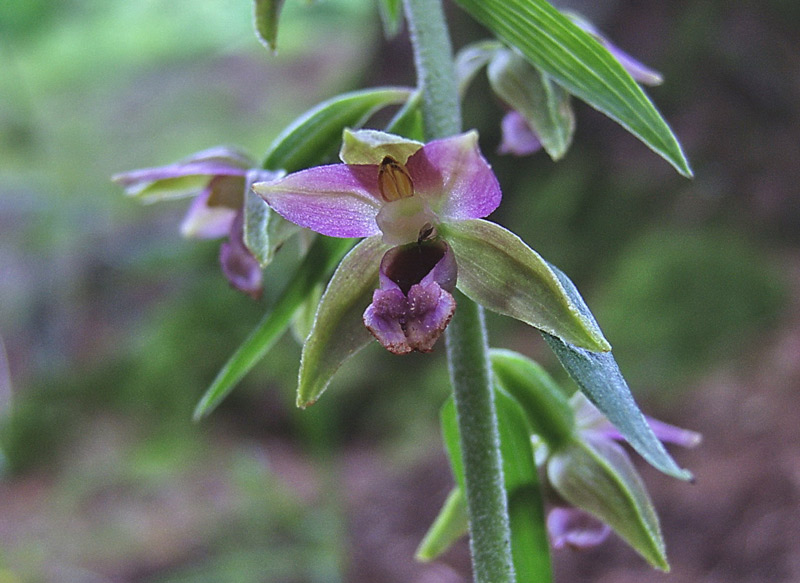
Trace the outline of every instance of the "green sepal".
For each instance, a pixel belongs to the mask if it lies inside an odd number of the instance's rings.
[[[245,195],[244,220],[244,243],[262,267],[267,266],[272,260],[277,249],[292,235],[301,228],[286,220],[271,209],[264,200],[250,189],[250,182],[248,181],[246,186]]]
[[[458,52],[454,60],[459,94],[463,97],[469,85],[480,70],[490,62],[496,51],[501,50],[504,46],[497,41],[480,41],[464,47]]]
[[[360,127],[377,111],[385,107],[404,103],[413,93],[412,89],[396,87],[386,87],[361,90],[343,94],[321,103],[299,117],[282,132],[272,143],[265,158],[263,165],[265,169],[281,169],[291,172],[317,165],[334,156],[341,143],[342,133],[345,128]]]
[[[277,43],[278,24],[280,13],[285,0],[255,0],[254,5],[254,24],[257,38],[263,45],[274,53],[277,51]]]
[[[194,412],[194,419],[199,420],[208,415],[233,389],[236,385],[264,356],[290,325],[292,319],[298,308],[312,291],[316,283],[323,282],[341,259],[354,243],[353,239],[340,239],[318,236],[271,310],[264,317],[250,335],[239,347],[222,368],[199,402]]]
[[[480,219],[439,224],[440,233],[452,248],[456,256],[458,267],[458,288],[474,301],[493,311],[515,318],[581,347],[594,351],[609,351],[610,346],[594,320],[583,315],[567,295],[558,279],[544,260],[517,236],[499,225]]]
[[[407,159],[422,147],[423,143],[413,140],[409,140],[400,136],[376,130],[367,129],[352,131],[345,128],[342,138],[342,146],[340,150],[339,157],[345,164],[352,165],[370,164],[377,165],[388,155],[402,164],[406,163]]]
[[[542,438],[550,450],[557,449],[574,435],[576,431],[575,415],[568,399],[563,391],[540,365],[521,354],[509,350],[491,349],[490,354],[492,369],[497,383],[514,398],[524,412],[534,434]]]
[[[547,473],[549,481],[558,494],[571,505],[588,512],[607,524],[653,566],[664,571],[669,571],[664,543],[659,526],[658,518],[645,488],[630,459],[621,446],[611,440],[586,438],[582,440],[576,439],[551,455],[547,465]]]
[[[302,350],[298,386],[297,405],[302,408],[313,405],[327,387],[334,374],[343,363],[374,339],[363,323],[363,313],[372,300],[372,293],[377,286],[380,259],[387,249],[380,236],[374,236],[363,240],[355,246],[341,262],[332,277],[320,301],[313,325]]]
[[[646,461],[665,474],[684,480],[689,480],[693,477],[690,472],[679,467],[656,436],[636,403],[630,390],[611,352],[600,353],[590,352],[545,332],[543,336],[565,369],[586,396],[611,422],[628,442]],[[575,286],[568,277],[554,266],[550,266],[560,281],[570,300],[587,319],[595,320]]]
[[[549,77],[531,65],[520,55],[509,49],[495,51],[487,69],[488,77],[494,92],[513,109],[520,113],[531,127],[544,148],[553,160],[557,161],[566,153],[572,141],[575,127],[575,117],[570,102],[570,95]]]
[[[464,9],[506,43],[516,48],[533,65],[551,77],[568,91],[618,122],[671,164],[683,175],[689,177],[692,172],[678,142],[669,127],[648,97],[617,60],[591,35],[582,30],[545,0],[456,0]]]
[[[418,561],[427,562],[434,560],[449,549],[457,540],[468,533],[468,519],[466,499],[461,487],[455,487],[450,492],[436,518],[426,533],[416,550],[415,557]]]
[[[168,200],[184,198],[195,196],[207,186],[210,180],[209,175],[188,175],[154,181],[137,190],[130,189],[125,193],[130,196],[137,199],[141,202],[147,204]]]
[[[325,286],[323,282],[318,282],[309,292],[308,296],[298,308],[292,320],[291,329],[295,339],[301,345],[304,343],[313,325],[317,309]]]
[[[391,39],[397,36],[402,26],[403,20],[403,9],[402,0],[378,0],[378,7],[385,37]]]

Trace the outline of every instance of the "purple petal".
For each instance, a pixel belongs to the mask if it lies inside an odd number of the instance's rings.
[[[523,116],[518,111],[510,111],[503,118],[501,124],[502,136],[502,140],[497,153],[504,154],[512,154],[518,156],[527,156],[539,151],[542,147],[541,141],[532,130]]]
[[[233,287],[249,295],[254,299],[259,299],[262,292],[262,270],[257,260],[245,245],[243,239],[243,210],[236,214],[235,220],[232,222],[229,239],[220,246],[220,263],[224,274]]]
[[[398,288],[392,289],[378,289],[374,291],[372,303],[367,307],[363,317],[365,326],[386,349],[395,354],[405,354],[414,350],[409,344],[404,330],[405,318],[408,307],[408,299]]]
[[[657,71],[648,67],[617,47],[609,41],[601,38],[601,42],[617,61],[623,66],[633,79],[643,84],[652,86],[661,84],[664,81],[662,75]]]
[[[180,229],[183,236],[207,239],[220,238],[229,234],[238,211],[224,206],[208,206],[208,200],[212,192],[209,187],[193,200],[183,220]]]
[[[581,393],[577,393],[570,399],[576,418],[576,422],[582,433],[596,435],[603,439],[612,439],[618,441],[626,441],[616,427]],[[675,426],[650,417],[646,415],[645,419],[658,439],[664,443],[668,443],[690,448],[699,445],[702,440],[702,434]]]
[[[584,511],[574,508],[562,508],[558,507],[552,509],[547,515],[547,528],[553,547],[558,550],[567,547],[575,549],[586,549],[599,545],[607,538],[611,531],[609,526]]]
[[[127,189],[168,179],[189,176],[243,176],[247,173],[247,169],[229,165],[222,162],[215,161],[213,162],[203,162],[179,163],[166,166],[141,169],[115,175],[111,179]]]
[[[472,131],[467,133],[428,143],[408,159],[406,167],[414,182],[415,194],[425,198],[438,216],[444,220],[461,220],[485,217],[498,207],[501,199],[501,192],[499,184],[490,166],[478,149],[478,132]]]
[[[571,15],[573,22],[579,27],[591,35],[606,48],[617,61],[623,66],[633,79],[643,84],[650,85],[658,85],[663,82],[663,78],[660,73],[638,61],[612,43],[590,22],[576,15]]]
[[[374,292],[373,301],[364,313],[364,324],[384,347],[396,354],[403,354],[416,350],[423,352],[430,352],[455,312],[455,300],[449,292],[454,288],[456,281],[456,265],[452,252],[444,242],[407,245],[391,249],[385,254],[381,263],[380,276],[381,288]]]
[[[265,199],[272,208],[288,220],[322,234],[335,237],[366,237],[380,233],[375,218],[382,204],[378,189],[378,167],[374,165],[349,165],[339,164],[312,168],[291,174],[277,181],[255,183],[252,189]]]
[[[664,443],[668,443],[690,448],[694,447],[700,444],[702,440],[702,435],[697,432],[682,428],[669,424],[648,416],[645,417],[647,421],[657,438]],[[609,423],[609,427],[606,433],[610,438],[623,442],[624,438],[615,427]]]

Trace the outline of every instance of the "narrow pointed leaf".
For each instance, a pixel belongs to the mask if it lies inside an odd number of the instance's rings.
[[[678,466],[655,435],[635,401],[631,392],[611,352],[598,353],[585,350],[547,333],[543,333],[544,337],[566,370],[589,400],[604,414],[638,453],[654,467],[667,474],[683,480],[691,480],[691,473]],[[572,301],[579,309],[586,319],[595,320],[576,288],[569,278],[555,267],[551,266]]]
[[[321,300],[312,329],[303,347],[299,375],[297,402],[299,407],[304,408],[313,404],[327,387],[333,375],[343,363],[369,343],[373,338],[363,323],[363,313],[371,301],[373,291],[377,287],[380,258],[387,249],[378,235],[363,240],[344,258],[333,275]]]
[[[514,51],[505,49],[496,52],[488,66],[488,77],[494,92],[512,108],[521,114],[553,160],[558,160],[566,153],[571,143],[575,127],[574,113],[570,104],[569,94],[551,79],[531,65]]]
[[[421,94],[418,90],[410,97],[389,122],[386,127],[387,132],[402,136],[410,139],[422,142],[425,137],[421,106]]]
[[[491,310],[517,319],[566,341],[590,350],[605,351],[611,349],[595,321],[584,316],[566,293],[558,279],[545,261],[516,235],[494,223],[484,220],[474,219],[440,225],[440,232],[451,246],[456,256],[458,267],[458,288],[473,300]]]
[[[285,0],[255,0],[254,9],[254,21],[256,34],[263,45],[275,53],[277,49],[277,44],[278,23],[281,10]]]
[[[403,11],[402,0],[378,0],[379,11],[383,27],[384,33],[387,39],[393,39],[399,32],[403,22]]]
[[[512,554],[517,583],[546,583],[552,579],[548,536],[546,530],[542,495],[534,459],[530,436],[531,429],[519,404],[501,389],[495,392],[502,453],[504,479],[507,492]]]
[[[275,304],[250,335],[225,364],[199,402],[194,413],[194,419],[198,420],[208,415],[233,389],[236,385],[265,355],[290,324],[293,316],[298,308],[317,283],[323,281],[354,243],[352,239],[335,239],[319,236],[316,240]]]
[[[460,439],[456,413],[455,403],[452,395],[442,407],[440,413],[440,421],[444,445],[451,467],[454,477],[459,488],[463,491],[465,487],[464,480],[463,463],[460,444]]]
[[[573,436],[576,430],[575,416],[566,395],[541,366],[525,356],[509,350],[492,349],[489,353],[496,382],[514,398],[525,413],[534,434],[542,438],[551,449],[556,449]]]
[[[470,14],[508,44],[518,49],[528,61],[551,77],[571,93],[618,122],[671,164],[684,176],[691,176],[691,170],[678,142],[669,127],[648,97],[625,70],[596,39],[584,31],[544,0],[455,0]]]
[[[377,111],[385,107],[404,103],[413,93],[412,89],[396,87],[366,89],[339,95],[316,106],[297,119],[274,140],[265,158],[263,165],[265,169],[283,169],[290,172],[317,165],[334,155],[341,143],[342,131],[346,128],[356,128],[361,126]]]
[[[547,466],[548,477],[554,489],[569,503],[592,514],[610,526],[652,565],[664,571],[669,571],[664,543],[660,530],[658,518],[644,486],[629,457],[619,445],[609,440],[586,442],[576,440],[552,455]]]
[[[420,543],[414,556],[418,561],[427,562],[432,561],[448,550],[457,540],[468,533],[468,520],[466,499],[461,488],[455,487],[450,492],[435,520]]]

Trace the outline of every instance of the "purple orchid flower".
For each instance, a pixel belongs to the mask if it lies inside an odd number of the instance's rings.
[[[395,354],[430,351],[449,322],[455,310],[455,301],[451,293],[456,285],[457,263],[452,249],[438,232],[442,224],[482,218],[491,213],[499,204],[501,197],[500,187],[489,165],[480,153],[475,132],[423,144],[372,131],[349,133],[349,147],[343,148],[342,157],[348,163],[311,168],[289,175],[278,181],[254,184],[252,188],[286,219],[324,235],[339,237],[381,237],[384,251],[379,268],[380,288],[374,291],[372,301],[362,316],[365,326],[383,346]]]
[[[501,143],[498,149],[498,153],[519,156],[531,155],[542,149],[543,145],[541,137],[520,112],[513,109],[503,117],[501,124]],[[663,83],[663,78],[659,72],[643,64],[605,38],[592,23],[575,14],[569,13],[566,15],[579,27],[596,39],[622,66],[631,76],[634,80],[644,85],[654,86]]]
[[[640,488],[636,485],[640,480],[627,454],[620,444],[626,440],[607,418],[581,393],[577,393],[569,400],[574,413],[578,437],[588,445],[623,475],[627,475],[633,489]],[[577,506],[563,506],[564,501],[560,500],[558,505],[548,511],[547,526],[552,545],[557,548],[587,549],[601,544],[611,532],[611,528],[595,515]],[[691,448],[700,444],[702,437],[699,433],[672,425],[646,416],[647,421],[657,438],[663,442]],[[552,484],[556,493],[567,498],[566,493],[559,492],[559,483]],[[646,498],[646,494],[643,488],[638,496]],[[596,514],[598,508],[592,508]]]
[[[350,302],[358,302],[363,289],[353,281],[376,281],[380,288],[372,292],[372,302],[363,313],[363,324],[383,346],[395,354],[431,350],[455,311],[454,287],[488,308],[523,321],[593,350],[608,350],[608,344],[594,325],[581,318],[547,264],[515,235],[496,224],[481,219],[498,207],[502,195],[496,176],[478,148],[478,135],[474,131],[424,144],[373,130],[346,132],[340,158],[346,163],[309,168],[271,182],[255,183],[252,188],[279,214],[293,223],[332,237],[366,237],[342,262],[323,297],[312,332],[305,346],[333,370],[363,345],[363,337],[345,328],[331,333],[341,320],[340,315],[351,310]],[[308,381],[309,402],[323,390],[329,379],[328,372]],[[332,342],[339,342],[338,351],[330,347]],[[322,355],[330,349],[330,358]]]
[[[200,152],[171,165],[141,169],[115,175],[112,180],[124,187],[127,194],[148,202],[191,196],[195,196],[180,227],[182,236],[208,239],[227,237],[220,250],[220,263],[224,274],[233,287],[256,299],[260,298],[263,289],[261,267],[258,261],[244,243],[243,232],[244,196],[254,181],[277,179],[279,173],[258,169],[256,163],[246,155],[234,149],[219,147]]]

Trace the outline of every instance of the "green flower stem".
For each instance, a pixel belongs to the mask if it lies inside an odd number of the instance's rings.
[[[405,0],[405,6],[412,44],[414,51],[418,82],[422,90],[423,108],[423,118],[427,140],[449,137],[461,132],[461,114],[453,58],[453,53],[445,18],[440,0]]]
[[[446,333],[447,351],[454,394],[462,451],[473,569],[476,583],[513,583],[515,579],[511,553],[507,500],[505,495],[497,418],[492,387],[487,340],[482,308],[461,294],[457,292],[457,309]],[[461,113],[451,46],[441,0],[404,0],[423,101],[423,118],[427,140],[451,136],[461,131]]]
[[[498,426],[487,353],[488,349],[482,308],[462,294],[457,293],[457,309],[446,333],[447,350],[462,451],[465,487],[470,528],[470,540],[475,583],[511,583],[515,580],[511,552],[507,501],[504,488]]]

